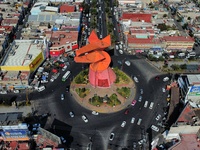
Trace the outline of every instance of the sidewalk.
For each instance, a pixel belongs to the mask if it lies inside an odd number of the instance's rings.
[[[21,106],[18,108],[15,107],[17,106],[0,106],[0,113],[22,113],[22,116],[26,116],[30,113],[32,113],[32,107],[30,106]]]
[[[70,91],[76,101],[81,105],[87,109],[92,110],[94,110],[101,113],[111,113],[119,111],[125,108],[130,105],[135,96],[136,90],[135,85],[133,81],[132,80],[129,84],[119,85],[114,84],[109,88],[96,88],[90,85],[91,84],[84,85],[76,84],[72,83],[71,86]],[[112,107],[106,104],[103,104],[99,107],[94,106],[90,104],[89,103],[89,99],[93,97],[96,94],[101,97],[103,97],[107,95],[109,98],[109,96],[114,93],[117,94],[118,99],[121,101],[121,105],[118,105],[114,107]],[[126,99],[116,92],[116,89],[121,87],[130,87],[131,89],[131,93],[130,97]],[[85,97],[84,98],[80,98],[78,94],[76,93],[75,89],[78,88],[82,88],[84,87],[90,89],[90,93]]]

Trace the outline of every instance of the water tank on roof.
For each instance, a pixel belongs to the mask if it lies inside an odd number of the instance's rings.
[[[58,31],[58,28],[57,27],[53,27],[52,31],[53,30],[54,31]]]

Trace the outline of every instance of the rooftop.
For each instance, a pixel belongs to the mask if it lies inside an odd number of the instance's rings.
[[[177,42],[175,41],[182,42],[194,42],[194,38],[190,37],[180,36],[164,36],[163,39],[164,40],[168,42],[168,41],[171,42]]]
[[[133,21],[141,21],[142,23],[142,19],[144,22],[149,22],[150,24],[151,20],[152,14],[142,13],[135,13],[131,12],[133,13],[129,12],[124,13],[122,14],[122,18],[120,19],[129,19]]]
[[[66,42],[74,42],[78,40],[78,31],[68,31],[70,32],[62,31],[57,31],[51,32],[53,31],[48,31],[44,33],[47,35],[45,36],[49,37],[51,42],[52,42],[52,46],[50,47],[56,47],[61,46],[66,44]]]
[[[75,8],[75,5],[72,5],[64,4],[60,6],[60,13],[74,12]]]
[[[4,63],[3,63],[0,65],[7,66],[28,66],[33,60],[37,56],[41,53],[41,46],[37,44],[35,44],[33,40],[15,40],[9,51],[9,55],[4,59]],[[41,42],[42,44],[44,43],[42,42]]]
[[[168,149],[171,150],[196,150],[200,149],[200,141],[197,140],[197,135],[195,134],[181,134],[181,141],[172,147]]]
[[[187,75],[188,81],[189,81],[189,85],[191,85],[200,84],[200,74],[195,74],[197,75],[194,74],[192,75]]]
[[[157,44],[161,43],[161,40],[159,39],[157,39],[152,36],[149,36],[151,37],[144,39],[146,38],[137,38],[133,36],[129,35],[128,36],[128,43],[130,43],[134,44],[132,43],[137,44]]]

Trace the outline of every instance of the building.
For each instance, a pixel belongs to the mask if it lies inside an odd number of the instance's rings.
[[[7,53],[3,59],[1,63],[1,74],[0,87],[5,90],[22,89],[24,89],[28,87],[29,83],[29,78],[30,74],[34,72],[41,64],[44,60],[44,55],[46,48],[45,44],[44,46],[44,41],[40,41],[36,40],[37,41],[31,40],[15,40],[9,48]]]
[[[181,52],[191,51],[195,42],[194,40],[195,39],[191,37],[179,36],[166,36],[164,37],[163,38],[163,42],[165,43],[165,47],[166,51],[170,51],[168,52],[175,51],[183,51]]]
[[[31,10],[30,11],[31,15],[38,15],[43,12],[54,13],[58,13],[58,7],[56,7],[48,6],[48,2],[36,2],[33,6]]]
[[[75,12],[75,7],[76,9],[75,5],[64,4],[60,6],[60,11],[59,12],[60,14],[64,14],[72,12]]]
[[[67,30],[69,31],[58,31],[48,32],[50,31],[45,32],[47,38],[50,44],[49,48],[50,54],[50,56],[55,57],[59,56],[65,52],[70,52],[75,50],[78,49],[78,31],[71,31]]]
[[[125,12],[121,15],[123,16],[119,19],[124,20],[130,20],[134,22],[144,22],[151,23],[152,19],[152,14],[151,13],[147,13],[139,12],[140,13],[132,12]]]
[[[200,107],[200,75],[198,74],[194,75],[190,75],[180,76],[178,79],[178,83],[182,93],[183,97],[184,97],[183,102],[186,104],[188,101],[192,107],[196,108]]]

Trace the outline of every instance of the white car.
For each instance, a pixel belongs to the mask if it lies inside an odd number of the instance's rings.
[[[118,53],[123,54],[123,51],[121,50],[118,51],[120,52]]]
[[[66,99],[64,98],[64,94],[61,94],[61,100],[62,100]]]
[[[132,117],[131,122],[132,123],[134,123],[135,119],[136,118]]]
[[[125,127],[126,123],[126,121],[123,121],[121,125],[121,127]]]
[[[70,117],[73,118],[75,116],[73,112],[71,112],[73,111],[69,112]]]
[[[152,124],[151,129],[155,131],[155,132],[159,132],[159,128],[157,126],[153,125]]]
[[[0,94],[7,94],[7,91],[0,91]]]
[[[166,92],[165,88],[162,88],[162,91],[165,92]]]
[[[138,101],[141,102],[142,100],[142,96],[139,96],[139,97]]]
[[[161,116],[159,113],[156,117],[157,122],[159,119],[160,121]]]
[[[15,93],[19,93],[21,91],[17,90],[12,91]]]
[[[128,67],[129,66],[131,65],[130,61],[125,61],[125,63]]]
[[[82,115],[82,118],[85,123],[89,122],[88,121],[87,117],[84,115]]]
[[[95,111],[92,111],[92,114],[95,115],[99,115],[99,113]]]
[[[53,82],[54,82],[54,78],[51,78],[50,81]]]
[[[134,77],[134,80],[137,84],[139,82],[137,77]]]
[[[169,77],[164,77],[166,78],[163,78],[164,83],[165,82],[169,81]]]
[[[67,69],[67,65],[65,65],[62,69],[62,71],[65,71]]]
[[[111,133],[109,139],[110,140],[112,141],[114,138],[115,134],[113,133]]]

